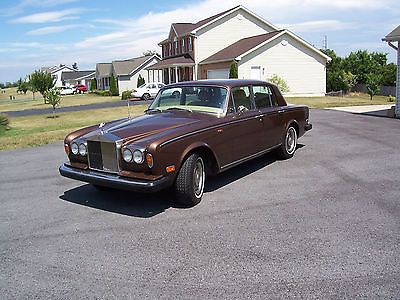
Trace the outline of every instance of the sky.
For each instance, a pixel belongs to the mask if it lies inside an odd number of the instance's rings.
[[[380,39],[400,24],[400,0],[281,0],[277,1],[253,0],[246,1],[226,0],[206,0],[200,1],[178,0],[174,1],[98,0],[94,1],[76,0],[1,0],[0,11],[0,82],[13,81],[43,67],[63,64],[70,65],[76,62],[80,70],[95,69],[96,63],[141,56],[144,51],[149,50],[161,52],[158,43],[167,37],[172,22],[188,22],[193,23],[238,5],[242,5],[260,17],[282,29],[288,29],[317,48],[322,48],[326,37],[328,48],[333,49],[338,55],[345,56],[358,49],[388,53],[389,62],[396,62],[396,52]]]

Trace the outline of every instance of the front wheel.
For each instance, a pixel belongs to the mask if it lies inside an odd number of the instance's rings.
[[[279,149],[278,150],[278,155],[283,159],[287,159],[293,157],[294,154],[297,146],[297,133],[295,128],[292,125],[287,129],[284,140]]]
[[[201,156],[196,153],[193,153],[185,160],[180,169],[175,183],[175,190],[177,201],[186,206],[193,206],[199,203],[203,195],[206,175],[204,162]]]

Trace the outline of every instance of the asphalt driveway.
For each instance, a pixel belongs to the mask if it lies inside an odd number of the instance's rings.
[[[152,195],[123,192],[99,193],[89,185],[60,177],[57,168],[66,159],[61,142],[40,147],[0,152],[0,299],[29,298],[218,298],[230,299],[237,298],[351,298],[400,298],[400,120],[367,116],[328,110],[311,110],[311,118],[314,128],[303,137],[293,159],[278,162],[273,155],[265,155],[209,180],[203,200],[197,207],[186,209],[176,206],[167,191]]]

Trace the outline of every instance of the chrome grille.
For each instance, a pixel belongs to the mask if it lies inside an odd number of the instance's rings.
[[[88,154],[88,158],[89,168],[92,169],[115,173],[118,172],[118,163],[116,143],[112,142],[88,141],[87,140]]]

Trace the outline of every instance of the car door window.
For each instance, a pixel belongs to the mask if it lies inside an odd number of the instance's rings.
[[[253,86],[253,91],[255,103],[257,108],[265,108],[273,106],[272,97],[272,91],[270,87],[268,86]]]
[[[234,102],[234,106],[236,111],[242,110],[238,108],[243,107],[247,110],[251,110],[255,108],[254,107],[252,100],[251,101],[250,88],[247,86],[243,87],[240,87],[234,88],[233,87],[232,92]]]

